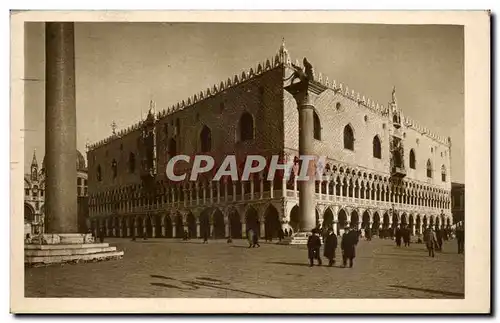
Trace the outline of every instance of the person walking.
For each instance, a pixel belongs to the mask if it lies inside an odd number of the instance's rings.
[[[410,246],[410,231],[408,227],[404,227],[403,229],[402,236],[405,248]]]
[[[464,228],[461,222],[457,226],[455,235],[456,235],[458,250],[458,254],[463,254],[464,252]]]
[[[437,245],[437,240],[436,235],[434,231],[430,226],[429,228],[427,228],[424,234],[424,241],[425,241],[429,256],[431,257],[435,257],[435,249]]]
[[[210,234],[209,231],[210,231],[209,229],[205,229],[203,232],[203,244],[208,244],[208,238]]]
[[[395,238],[396,244],[398,247],[402,247],[401,246],[402,233],[400,227],[397,227],[395,231]]]
[[[356,231],[351,229],[347,228],[345,232],[342,237],[341,245],[343,262],[343,267],[347,267],[347,260],[349,260],[349,267],[351,268],[353,267],[353,263],[355,256],[355,249],[358,242],[358,235]]]
[[[249,244],[248,248],[254,247],[254,237],[255,233],[254,233],[253,229],[249,228],[251,229],[247,230],[247,240]]]
[[[437,246],[436,250],[442,251],[443,239],[443,230],[438,228],[436,230]]]
[[[324,255],[329,261],[328,267],[334,266],[335,262],[336,254],[336,250],[338,242],[337,236],[335,234],[332,227],[328,227],[327,234],[325,239],[324,240]]]
[[[311,268],[314,264],[314,259],[318,259],[318,265],[321,267],[322,263],[320,255],[321,240],[318,234],[318,230],[317,229],[313,229],[312,231],[312,235],[309,236],[307,244],[308,250],[308,256]]]
[[[99,239],[100,243],[103,243],[104,241],[104,229],[102,228],[100,228],[99,235]]]

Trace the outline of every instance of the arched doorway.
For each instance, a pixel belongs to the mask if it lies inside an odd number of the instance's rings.
[[[181,238],[183,237],[184,229],[183,220],[181,215],[177,213],[175,216],[175,230],[176,234],[175,237],[177,238]]]
[[[190,238],[195,238],[197,237],[196,226],[196,220],[194,215],[190,212],[189,212],[187,216],[187,218],[188,234]]]
[[[165,232],[165,238],[172,238],[173,225],[171,217],[168,214],[164,216],[163,220],[163,224]]]
[[[246,222],[247,230],[251,229],[258,234],[258,238],[259,237],[261,236],[260,231],[260,224],[257,211],[252,207],[250,207],[247,211],[245,217]]]
[[[218,209],[216,209],[213,215],[214,231],[213,235],[215,239],[221,239],[225,238],[225,229],[224,216],[222,212]]]
[[[431,215],[429,221],[429,225],[430,227],[434,227],[434,216]]]
[[[409,225],[410,235],[413,235],[414,221],[414,216],[411,214],[409,217]]]
[[[34,221],[35,217],[35,213],[33,207],[32,208],[29,204],[25,203],[24,206],[24,219],[25,223],[32,222]]]
[[[281,222],[280,224],[279,214],[275,207],[273,205],[269,205],[266,210],[264,215],[265,225],[265,233],[268,239],[276,238],[278,237],[278,233],[281,228]]]
[[[299,209],[298,205],[295,205],[292,209],[290,213],[290,225],[294,232],[298,232],[300,223],[300,218]]]
[[[151,238],[153,235],[152,221],[152,217],[149,215],[145,217],[145,221],[146,235],[148,238]]]
[[[347,220],[347,215],[344,209],[342,209],[339,211],[338,218],[338,225],[337,234],[340,234],[340,230],[344,230],[345,226],[346,228]]]
[[[161,216],[159,214],[155,214],[153,218],[154,220],[155,237],[158,238],[162,237],[163,236],[162,233]]]
[[[329,208],[328,207],[325,211],[323,218],[323,227],[325,228],[329,228],[333,227],[334,216],[332,210]]]
[[[437,229],[441,228],[440,227],[440,220],[438,216],[436,216],[435,223],[436,230]]]
[[[370,217],[368,211],[366,211],[363,213],[362,222],[362,228],[364,229],[368,228],[368,227],[370,223]]]
[[[241,239],[242,237],[242,230],[240,216],[238,212],[234,209],[231,209],[229,213],[230,234],[230,238]]]
[[[357,211],[355,210],[354,209],[351,213],[351,218],[350,223],[352,228],[357,228],[359,223],[359,215]]]
[[[201,212],[199,220],[200,220],[200,233],[201,237],[207,236],[208,238],[211,234],[210,229],[210,209],[206,209]]]

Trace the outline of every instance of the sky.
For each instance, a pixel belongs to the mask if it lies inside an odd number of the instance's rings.
[[[452,181],[464,183],[464,39],[462,26],[428,25],[294,24],[164,23],[93,23],[75,23],[76,104],[77,108],[77,147],[85,155],[85,142],[92,143],[111,135],[111,123],[116,122],[119,130],[136,122],[147,113],[150,100],[155,100],[157,111],[171,106],[224,80],[274,57],[284,39],[293,62],[306,56],[312,64],[316,75],[320,73],[381,104],[390,102],[392,89],[396,85],[398,105],[404,114],[436,134],[452,138]],[[34,148],[40,164],[44,155],[45,74],[44,23],[27,23],[25,35],[25,78],[40,80],[25,82],[25,170],[28,171]]]

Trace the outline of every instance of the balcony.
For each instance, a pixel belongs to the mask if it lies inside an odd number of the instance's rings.
[[[391,170],[391,177],[402,178],[406,176],[406,172],[405,168],[401,167],[399,167],[393,166]]]

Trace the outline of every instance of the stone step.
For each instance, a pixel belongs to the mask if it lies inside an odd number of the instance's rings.
[[[29,249],[25,250],[25,256],[34,257],[56,256],[77,255],[84,255],[94,253],[111,252],[116,251],[116,247],[105,246],[107,247],[89,247],[77,249],[76,248],[56,249],[41,250],[37,249]]]
[[[124,253],[123,251],[113,251],[109,252],[105,252],[93,253],[82,255],[71,255],[49,256],[25,256],[25,265],[31,266],[35,265],[50,264],[62,263],[73,262],[82,262],[97,261],[113,259],[118,259],[123,257]]]
[[[43,250],[64,249],[73,249],[94,248],[104,248],[109,247],[109,243],[91,243],[87,244],[25,244],[24,250]]]

